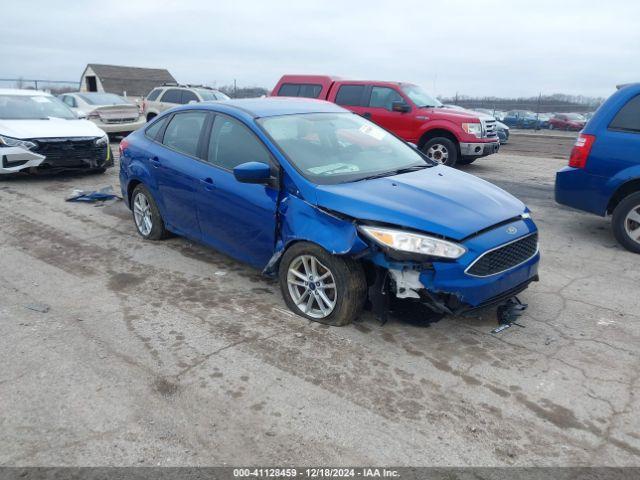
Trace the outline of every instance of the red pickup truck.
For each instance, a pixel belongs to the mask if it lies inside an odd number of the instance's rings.
[[[345,80],[338,77],[311,75],[284,75],[270,94],[276,96],[316,98],[330,101],[361,115],[405,140],[414,144],[431,159],[449,166],[471,163],[477,159],[497,152],[500,146],[494,118],[476,112],[448,109],[418,86],[408,83],[373,81],[361,81]]]

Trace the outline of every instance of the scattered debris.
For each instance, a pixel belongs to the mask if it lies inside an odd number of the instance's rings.
[[[524,325],[518,324],[516,321],[528,307],[528,304],[523,304],[515,295],[497,308],[497,313],[499,326],[491,331],[490,333],[495,334],[499,333],[509,328],[513,325],[515,325],[525,329]]]
[[[100,201],[100,202],[113,199],[120,199],[122,198],[115,194],[112,186],[108,186],[98,190],[90,191],[75,189],[70,197],[66,197],[66,201],[71,202],[83,202],[92,203]]]
[[[227,272],[225,271],[217,271],[213,274],[216,276],[223,276],[227,274]]]
[[[46,313],[50,310],[50,306],[46,304],[34,302],[34,303],[25,304],[24,307],[31,310],[41,313]]]

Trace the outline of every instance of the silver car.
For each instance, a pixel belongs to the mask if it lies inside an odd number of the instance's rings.
[[[140,114],[138,105],[112,93],[96,92],[75,92],[62,94],[58,97],[80,118],[85,118],[91,121],[108,134],[127,134],[140,128],[147,121]]]
[[[173,107],[190,103],[196,103],[204,101],[211,101],[228,100],[231,98],[217,90],[202,86],[178,85],[166,85],[154,88],[143,101],[143,114],[148,121],[162,112]]]

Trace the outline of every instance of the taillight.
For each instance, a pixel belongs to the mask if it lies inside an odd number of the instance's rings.
[[[86,118],[90,120],[94,120],[100,119],[100,115],[98,111],[92,111],[88,113]]]
[[[585,168],[587,160],[596,137],[594,135],[584,134],[580,134],[577,139],[571,152],[569,162],[569,167],[580,168]]]
[[[122,139],[119,145],[119,152],[121,158],[123,155],[124,150],[128,147],[129,143],[125,137],[124,139]]]
[[[145,113],[147,106],[146,100],[143,100],[141,108],[141,113]]]

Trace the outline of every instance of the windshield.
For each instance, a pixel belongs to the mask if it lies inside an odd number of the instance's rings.
[[[83,99],[87,103],[93,105],[114,105],[131,104],[125,100],[117,95],[108,93],[85,93],[83,94],[78,94],[79,97]]]
[[[430,95],[426,92],[420,87],[413,85],[405,85],[401,87],[403,92],[407,95],[416,106],[421,107],[440,107],[443,105],[439,101]]]
[[[317,184],[334,184],[360,180],[373,176],[394,175],[399,170],[410,168],[424,168],[433,165],[404,142],[372,123],[357,115],[350,113],[314,113],[268,117],[258,120],[259,123],[303,176]]]
[[[47,95],[0,95],[0,119],[9,120],[15,120],[48,119],[51,117],[66,119],[73,119],[77,118],[73,112],[57,98]]]
[[[200,95],[204,101],[229,100],[231,98],[221,92],[204,89],[197,89],[197,91]]]

